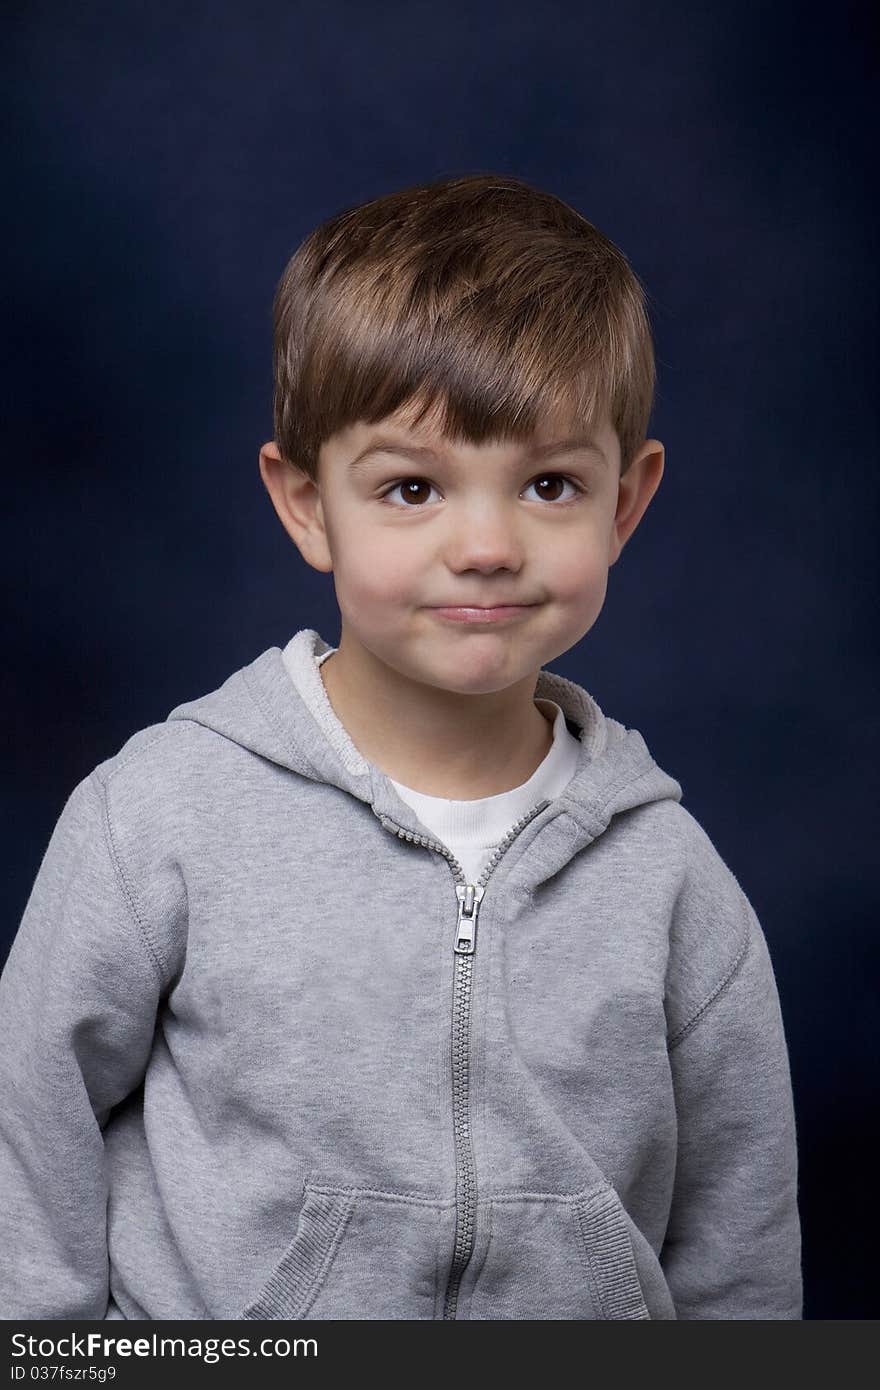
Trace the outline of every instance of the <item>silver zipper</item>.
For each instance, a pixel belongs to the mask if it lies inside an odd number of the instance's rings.
[[[488,879],[511,842],[551,801],[544,799],[522,817],[495,848],[476,884],[467,884],[461,864],[440,842],[404,829],[387,816],[378,815],[382,825],[406,841],[421,844],[442,854],[450,862],[456,881],[458,912],[453,948],[456,958],[453,999],[452,1059],[453,1116],[456,1174],[456,1216],[454,1250],[445,1296],[443,1319],[455,1319],[461,1279],[473,1252],[477,1202],[477,1183],[469,1114],[469,1044],[473,962],[476,946],[478,913]]]

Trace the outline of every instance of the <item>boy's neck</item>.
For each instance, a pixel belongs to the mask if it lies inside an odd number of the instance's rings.
[[[501,691],[478,695],[464,695],[415,682],[391,670],[355,646],[346,649],[343,638],[338,649],[321,663],[320,671],[331,706],[361,754],[393,780],[421,793],[456,800],[474,800],[507,792],[527,781],[549,752],[553,741],[553,725],[534,702],[537,674]]]

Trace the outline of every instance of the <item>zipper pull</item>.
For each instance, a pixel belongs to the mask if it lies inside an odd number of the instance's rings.
[[[459,908],[454,951],[459,954],[472,954],[475,949],[475,944],[478,906],[483,897],[484,887],[470,884],[464,885],[458,884],[455,889],[459,902]]]

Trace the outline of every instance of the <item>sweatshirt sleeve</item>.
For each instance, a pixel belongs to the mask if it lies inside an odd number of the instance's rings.
[[[742,931],[720,973],[701,985],[702,996],[692,1000],[668,1040],[678,1124],[678,1154],[671,1215],[660,1259],[680,1319],[800,1319],[802,1315],[801,1241],[797,1199],[797,1160],[795,1123],[788,1057],[777,989],[766,940],[751,905],[737,884],[734,890]]]
[[[106,786],[96,770],[75,788],[63,809],[46,850],[0,982],[0,1319],[104,1319],[108,1309],[107,1180],[102,1131],[111,1109],[141,1082],[151,1048],[162,985],[160,964],[116,862],[106,804]]]

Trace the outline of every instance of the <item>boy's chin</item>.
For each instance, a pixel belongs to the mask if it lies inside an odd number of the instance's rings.
[[[476,696],[494,694],[537,674],[540,666],[530,667],[520,651],[514,655],[509,652],[488,654],[460,653],[451,660],[436,659],[425,663],[410,673],[416,679],[425,684],[452,694]]]

